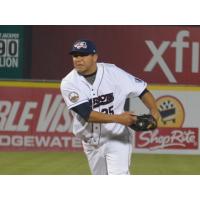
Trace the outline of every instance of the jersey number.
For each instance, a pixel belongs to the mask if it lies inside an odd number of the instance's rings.
[[[104,108],[100,111],[103,113],[108,114],[114,114],[113,106],[108,107],[110,108]]]

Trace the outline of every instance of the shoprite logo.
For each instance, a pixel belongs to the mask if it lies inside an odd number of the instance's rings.
[[[136,138],[135,143],[136,148],[140,148],[153,150],[166,149],[176,150],[180,149],[191,150],[198,149],[198,128],[162,128],[152,131],[147,131],[141,132],[138,134],[136,134]]]
[[[156,103],[160,113],[161,117],[161,118],[158,122],[158,127],[182,127],[183,123],[184,123],[185,115],[184,108],[181,102],[176,98],[172,96],[162,96],[156,100]]]

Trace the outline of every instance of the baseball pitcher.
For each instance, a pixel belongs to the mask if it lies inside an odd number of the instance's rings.
[[[79,40],[74,43],[70,52],[73,61],[74,69],[61,80],[61,92],[67,106],[73,117],[73,133],[82,139],[83,148],[88,160],[92,174],[97,175],[120,175],[130,174],[129,169],[132,152],[132,136],[130,132],[130,127],[135,130],[146,130],[156,128],[159,113],[157,109],[153,95],[147,89],[147,83],[142,80],[135,77],[113,64],[101,63],[97,63],[98,56],[95,44],[89,40]],[[131,93],[136,97],[139,97],[149,110],[151,114],[143,116],[137,116],[130,112],[125,112],[124,109],[125,102],[127,98]]]

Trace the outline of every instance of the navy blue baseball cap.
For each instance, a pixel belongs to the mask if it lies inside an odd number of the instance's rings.
[[[68,53],[72,55],[75,54],[81,54],[85,55],[94,54],[97,52],[95,44],[91,41],[90,40],[80,39],[82,40],[78,40],[73,44],[72,49],[72,50]]]

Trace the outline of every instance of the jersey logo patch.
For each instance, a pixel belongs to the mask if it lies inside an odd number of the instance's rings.
[[[74,103],[78,101],[79,100],[79,96],[78,93],[74,92],[69,93],[69,97],[68,95],[70,101]]]
[[[107,94],[96,97],[92,99],[90,99],[90,105],[93,105],[93,109],[94,108],[98,107],[102,105],[106,105],[114,101],[114,97],[113,93],[108,93],[110,94]]]

